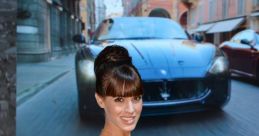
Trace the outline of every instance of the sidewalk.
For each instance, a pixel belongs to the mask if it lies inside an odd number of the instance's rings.
[[[17,86],[16,99],[17,105],[19,105],[25,101],[30,97],[31,97],[44,88],[50,84],[54,82],[66,74],[70,71],[74,69],[74,59],[75,53],[73,53],[66,56],[63,56],[57,59],[46,62],[36,63],[17,63],[17,73],[16,71],[17,77],[16,75],[17,82]]]

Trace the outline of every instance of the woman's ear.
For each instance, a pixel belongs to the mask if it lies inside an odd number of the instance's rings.
[[[96,93],[95,94],[95,98],[100,108],[104,108],[104,104],[103,99],[101,96]]]

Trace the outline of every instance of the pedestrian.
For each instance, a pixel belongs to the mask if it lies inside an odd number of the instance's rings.
[[[95,97],[98,104],[104,110],[105,116],[105,122],[104,127],[101,132],[99,136],[130,136],[136,125],[139,119],[142,109],[142,100],[143,90],[142,85],[141,78],[137,70],[132,63],[131,58],[127,50],[123,47],[117,45],[107,46],[107,47],[103,49],[97,57],[94,64],[94,69],[96,77],[96,90]]]

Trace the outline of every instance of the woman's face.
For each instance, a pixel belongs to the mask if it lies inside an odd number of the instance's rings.
[[[123,97],[115,97],[107,96],[103,98],[101,98],[102,103],[101,106],[99,102],[98,102],[101,107],[104,108],[105,111],[106,123],[110,123],[109,124],[121,129],[121,130],[126,131],[128,132],[133,130],[135,127],[139,119],[142,109],[142,98],[141,96]]]

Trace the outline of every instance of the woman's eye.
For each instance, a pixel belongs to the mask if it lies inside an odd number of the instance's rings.
[[[136,101],[140,101],[142,98],[142,96],[135,96],[134,99]]]
[[[116,102],[123,102],[125,100],[121,97],[118,97],[113,100]]]

